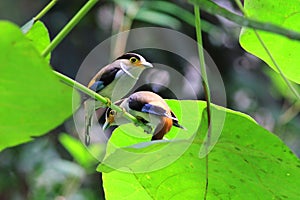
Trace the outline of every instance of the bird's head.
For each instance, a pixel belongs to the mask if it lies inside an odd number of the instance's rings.
[[[135,53],[125,53],[125,54],[117,58],[116,61],[122,62],[127,68],[133,67],[144,68],[150,68],[154,66],[150,63],[151,62],[146,61],[146,59],[140,55]]]
[[[103,130],[107,130],[110,126],[116,125],[115,120],[117,116],[117,112],[114,110],[110,108],[109,107],[106,111],[105,116],[105,123],[104,123],[102,128]]]

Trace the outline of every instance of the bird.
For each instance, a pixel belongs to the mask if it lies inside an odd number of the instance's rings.
[[[176,116],[172,111],[163,98],[155,93],[148,91],[140,91],[132,94],[127,98],[122,99],[116,103],[118,105],[125,111],[136,117],[139,121],[143,123],[149,127],[149,130],[145,130],[146,134],[147,133],[153,134],[151,140],[161,140],[165,134],[169,132],[172,126],[179,127],[177,128],[186,129],[181,125],[180,125]],[[124,117],[122,112],[117,112],[108,107],[105,116],[106,120],[102,128],[105,130],[109,127],[115,125],[120,125],[130,123],[130,121]]]
[[[112,63],[107,65],[100,70],[89,82],[87,86],[90,89],[104,97],[106,97],[109,103],[119,100],[122,98],[132,89],[139,78],[140,74],[147,68],[151,68],[154,66],[140,55],[136,53],[132,53],[130,52],[123,55],[114,60]],[[89,98],[84,101],[85,121],[85,142],[87,146],[90,142],[89,134],[92,123],[93,115],[94,111],[104,106],[103,103],[99,102],[92,98]]]

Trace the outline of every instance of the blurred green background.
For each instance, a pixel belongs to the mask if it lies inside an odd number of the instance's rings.
[[[204,47],[216,64],[222,76],[225,86],[227,97],[227,108],[240,111],[249,114],[261,125],[277,135],[299,156],[300,152],[300,118],[299,113],[300,107],[299,103],[295,103],[295,98],[286,88],[278,75],[257,58],[245,52],[240,46],[238,41],[240,28],[239,26],[225,19],[202,12],[203,26],[203,37]],[[32,142],[12,148],[7,149],[0,153],[0,199],[54,199],[58,200],[67,199],[103,199],[103,190],[101,186],[101,174],[94,172],[96,165],[87,167],[82,166],[76,162],[58,140],[60,133],[67,132],[72,135],[77,135],[63,124],[61,126],[42,137],[36,139]],[[194,7],[182,0],[167,1],[163,9],[154,1],[120,1],[100,1],[92,10],[74,29],[52,53],[51,65],[56,70],[74,79],[78,69],[89,52],[102,41],[121,30],[126,30],[130,28],[154,26],[172,28],[195,39],[192,14]],[[44,0],[12,0],[0,2],[0,20],[9,20],[21,26],[38,13],[48,2]],[[65,0],[58,2],[53,9],[42,18],[49,30],[52,39],[86,1],[78,1]],[[142,53],[152,62],[162,62],[169,66],[178,66],[182,61],[166,51],[156,54],[146,51]],[[228,9],[238,11],[234,4],[229,1],[221,1],[222,6]],[[166,98],[173,98],[172,94],[167,92],[165,88],[161,87],[156,91]],[[188,72],[184,72],[182,68],[176,68],[182,73],[189,77]],[[199,91],[198,98],[203,100],[203,94]],[[179,14],[179,9],[183,9],[187,12]],[[151,90],[155,86],[149,86],[146,88]]]

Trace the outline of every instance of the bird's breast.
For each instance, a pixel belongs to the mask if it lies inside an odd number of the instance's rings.
[[[106,97],[110,98],[112,101],[113,102],[117,101],[124,97],[125,95],[129,93],[132,88],[133,88],[137,81],[137,79],[135,79],[126,74],[124,71],[120,70],[116,75],[115,80],[100,91],[99,94]],[[130,67],[128,71],[134,76],[138,78],[142,72],[143,71],[139,68],[135,69],[137,68],[132,69]]]
[[[162,118],[159,124],[157,125],[153,134],[152,140],[158,140],[163,138],[165,134],[169,132],[173,124],[172,119],[166,117],[162,117]]]

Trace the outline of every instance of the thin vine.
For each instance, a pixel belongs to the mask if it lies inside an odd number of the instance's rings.
[[[57,2],[59,0],[52,0],[51,2],[47,4],[45,8],[40,11],[34,18],[35,23],[37,21],[45,15]]]
[[[204,200],[206,200],[207,196],[209,180],[208,177],[208,170],[209,166],[208,159],[208,149],[210,144],[211,136],[211,126],[210,128],[211,122],[211,101],[210,92],[207,75],[205,61],[203,49],[202,37],[201,30],[201,24],[200,11],[199,6],[195,5],[194,4],[195,24],[198,50],[200,64],[200,68],[202,79],[202,85],[204,89],[205,96],[207,107],[206,112],[207,110],[208,126],[207,140],[204,142],[206,154],[205,159],[206,167],[205,165],[206,171],[206,175],[205,179],[206,181],[205,185]]]
[[[51,42],[47,47],[42,53],[42,56],[45,57],[56,48],[56,47],[66,36],[79,22],[87,13],[98,1],[99,0],[89,0],[76,14],[64,27]]]

